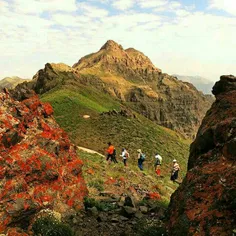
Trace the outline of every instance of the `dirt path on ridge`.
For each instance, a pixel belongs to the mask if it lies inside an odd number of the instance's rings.
[[[79,146],[77,146],[78,149],[92,154],[98,154],[99,156],[106,157],[104,155],[93,150]]]

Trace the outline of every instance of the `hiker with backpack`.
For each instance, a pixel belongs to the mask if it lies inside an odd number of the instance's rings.
[[[178,173],[180,169],[179,164],[178,164],[176,159],[173,160],[173,165],[171,173],[171,178],[169,179],[173,181],[174,182],[178,182],[176,181],[178,177]]]
[[[114,162],[114,163],[118,163],[116,159],[116,152],[114,146],[110,143],[112,142],[108,142],[108,149],[106,150],[107,154],[107,156],[106,160],[109,161],[110,160]]]
[[[160,177],[161,171],[160,167],[162,163],[162,157],[157,153],[156,152],[155,159],[156,159],[155,162],[155,171],[158,177],[159,175]]]
[[[112,155],[111,160],[112,161],[115,163],[119,163],[118,162],[116,158],[116,151],[115,147]]]
[[[139,149],[137,150],[138,154],[138,166],[141,171],[143,171],[143,163],[145,160],[145,155],[146,154],[142,153],[141,149]]]
[[[122,154],[120,155],[123,159],[124,166],[127,166],[127,162],[126,164],[127,161],[127,158],[129,158],[129,154],[127,150],[124,148],[122,150]]]

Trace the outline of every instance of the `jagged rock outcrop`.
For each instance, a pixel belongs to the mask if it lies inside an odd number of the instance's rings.
[[[29,222],[33,215],[42,209],[49,208],[61,213],[65,213],[69,208],[80,209],[83,205],[83,198],[88,192],[81,174],[82,162],[77,156],[75,147],[71,144],[67,135],[58,125],[52,116],[53,110],[50,104],[45,103],[41,103],[36,95],[21,102],[12,99],[7,92],[5,93],[0,93],[0,191],[0,233],[6,232],[9,228],[18,227],[27,229]]]
[[[216,97],[216,100],[206,115],[199,130],[195,141],[191,144],[189,161],[187,174],[182,184],[172,196],[169,208],[169,219],[168,226],[170,235],[210,235],[214,236],[219,235],[234,235],[236,227],[236,157],[236,77],[232,76],[221,76],[220,81],[216,83],[213,89],[213,93]]]
[[[124,77],[129,80],[133,80],[132,79],[140,81],[146,80],[152,78],[149,76],[162,71],[153,65],[149,58],[142,53],[132,48],[124,50],[122,46],[111,40],[108,40],[101,48],[97,53],[93,53],[81,58],[78,62],[73,65],[73,68],[81,72],[88,69],[93,70],[93,73],[101,76],[105,74],[111,74],[116,73],[116,75],[120,75]],[[98,67],[99,65],[100,69],[94,71],[94,67]]]

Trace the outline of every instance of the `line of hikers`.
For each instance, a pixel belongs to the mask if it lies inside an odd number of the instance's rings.
[[[113,146],[110,141],[108,144],[108,149],[105,151],[107,152],[107,156],[106,160],[109,161],[116,163],[118,163],[117,159],[116,158],[116,150],[114,146]],[[174,181],[172,182],[178,182],[176,181],[178,178],[178,173],[180,170],[179,164],[178,164],[176,159],[173,160],[173,165],[172,167],[170,180]],[[161,176],[161,172],[162,158],[157,152],[155,155],[155,171],[157,175],[157,176]],[[143,162],[144,162],[146,157],[144,153],[139,149],[137,150],[138,155],[137,156],[138,163],[138,167],[142,172],[143,170]],[[121,156],[123,160],[124,166],[127,166],[127,159],[129,158],[129,154],[127,150],[128,149],[122,148]]]

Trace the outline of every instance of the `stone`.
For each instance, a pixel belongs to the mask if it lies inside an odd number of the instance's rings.
[[[230,92],[228,91],[236,90],[236,77],[235,77],[232,75],[223,75],[220,77],[220,81],[216,82],[216,83],[213,88],[212,93],[215,95],[219,95],[221,93]]]
[[[123,209],[122,213],[125,214],[123,215],[129,217],[133,215],[137,212],[137,209],[132,207],[126,206],[124,206]]]
[[[125,198],[124,206],[127,206],[135,208],[136,207],[135,204],[134,199],[132,197],[128,196],[126,197]]]
[[[137,211],[134,216],[139,219],[143,218],[143,214],[139,211]]]
[[[111,222],[116,223],[118,223],[120,221],[118,217],[112,217],[111,220]]]
[[[79,221],[75,218],[74,217],[72,221],[75,226],[78,222]]]
[[[97,220],[99,222],[106,222],[107,220],[107,215],[104,213],[99,213]]]
[[[124,206],[124,202],[118,202],[117,204],[119,207],[123,207]]]
[[[121,221],[128,221],[129,219],[128,218],[121,215],[120,218]]]
[[[113,192],[107,191],[103,191],[99,193],[100,196],[109,197],[111,197],[115,195]]]
[[[139,208],[142,213],[144,214],[148,213],[148,207],[144,206],[140,206]]]
[[[97,216],[98,215],[98,211],[96,207],[94,205],[92,208],[88,208],[87,210],[89,214],[93,216]]]

